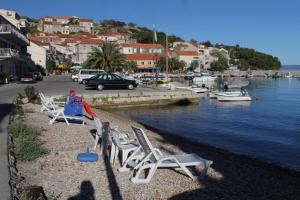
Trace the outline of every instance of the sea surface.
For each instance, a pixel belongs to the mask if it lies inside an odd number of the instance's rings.
[[[267,162],[273,163],[300,171],[300,81],[297,77],[292,79],[250,78],[250,83],[247,89],[253,100],[252,102],[237,102],[233,103],[227,102],[222,103],[208,98],[206,94],[201,95],[200,103],[196,105],[164,107],[138,108],[124,109],[116,112],[130,117],[137,121],[171,133],[189,138],[200,143],[204,143],[221,148],[226,149],[232,152],[258,158]]]

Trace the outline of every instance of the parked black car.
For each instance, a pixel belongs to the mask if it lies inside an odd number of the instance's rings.
[[[107,89],[130,89],[130,90],[134,89],[138,85],[135,80],[128,80],[121,77],[117,75],[113,74],[98,74],[89,79],[86,79],[85,84],[86,87],[88,88],[92,88],[100,90]]]
[[[31,83],[36,82],[34,74],[30,72],[29,72],[27,73],[26,73],[22,75],[20,81],[23,83]]]

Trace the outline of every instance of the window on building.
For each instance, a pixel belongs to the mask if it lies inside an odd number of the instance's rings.
[[[144,63],[145,62],[141,62],[142,66]]]
[[[148,61],[148,64],[151,64],[151,61]]]

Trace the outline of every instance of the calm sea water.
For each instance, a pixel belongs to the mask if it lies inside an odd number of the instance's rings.
[[[300,79],[257,79],[252,78],[248,87],[248,91],[254,100],[251,102],[221,103],[215,100],[209,99],[206,95],[202,95],[200,103],[197,105],[153,108],[137,108],[119,111],[118,112],[129,116],[135,120],[168,132],[190,138],[203,143],[226,149],[233,152],[246,155],[294,169],[300,170]]]

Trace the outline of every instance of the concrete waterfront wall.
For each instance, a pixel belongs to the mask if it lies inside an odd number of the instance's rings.
[[[144,106],[169,105],[167,104],[184,104],[195,103],[199,102],[199,95],[193,91],[185,90],[177,90],[173,91],[156,91],[146,92],[140,91],[120,92],[104,94],[86,95],[82,95],[82,96],[88,104],[94,107],[103,108],[125,107]],[[55,99],[58,101],[64,102],[63,99],[65,97],[56,97]]]
[[[265,77],[265,75],[271,76],[275,76],[276,75],[282,77],[288,73],[289,72],[277,70],[251,70],[251,74],[256,77]],[[231,70],[226,70],[225,72],[224,70],[223,76],[246,76],[248,72],[247,71]],[[300,72],[291,72],[291,73],[293,76],[294,77],[300,77]]]

